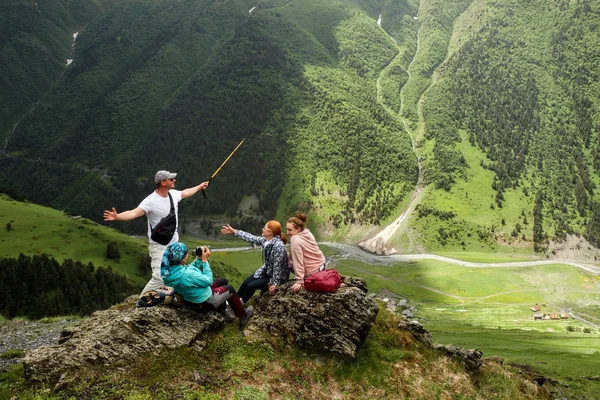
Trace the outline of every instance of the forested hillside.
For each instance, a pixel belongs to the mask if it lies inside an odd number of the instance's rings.
[[[584,234],[594,244],[599,244],[599,219],[596,193],[600,167],[598,125],[600,121],[598,87],[600,60],[597,56],[598,35],[594,33],[600,21],[600,5],[587,1],[527,1],[474,1],[461,17],[453,22],[453,33],[462,35],[449,46],[447,60],[439,65],[433,75],[437,80],[423,96],[423,148],[433,148],[433,152],[428,154],[428,183],[448,192],[446,201],[435,191],[425,201],[427,207],[448,208],[449,203],[468,203],[466,210],[452,206],[457,213],[444,235],[457,247],[470,239],[455,229],[463,224],[477,226],[481,237],[497,234],[525,243],[532,243],[536,249],[543,251],[549,240],[562,240],[567,233]],[[492,172],[485,188],[477,187],[471,171],[481,167]],[[480,161],[478,166],[469,165],[465,157]],[[484,151],[484,157],[475,156],[476,149]]]
[[[298,209],[317,211],[321,221],[335,226],[360,221],[370,225],[389,217],[416,182],[416,159],[404,130],[377,105],[376,78],[397,54],[396,46],[376,23],[377,15],[386,9],[390,29],[401,42],[406,31],[399,23],[405,15],[416,15],[416,5],[389,1],[263,1],[214,1],[142,0],[120,2],[91,22],[78,36],[73,57],[57,85],[9,136],[0,174],[0,183],[22,192],[28,199],[96,219],[104,208],[114,205],[120,209],[133,208],[152,187],[151,177],[157,169],[165,168],[179,172],[178,186],[187,187],[207,178],[242,138],[247,138],[245,144],[208,189],[208,200],[197,197],[183,210],[192,217],[209,213],[236,214],[238,204],[244,195],[257,194],[262,214],[284,216]]]
[[[67,60],[72,50],[73,34],[81,29],[104,10],[117,0],[4,0],[0,5],[0,88],[0,138],[4,139],[16,124],[52,86],[64,71]]]
[[[246,143],[207,189],[208,201],[197,195],[183,206],[184,218],[204,219],[209,215],[239,216],[238,204],[245,196],[256,195],[261,216],[284,218],[297,209],[308,212],[322,235],[351,241],[370,227],[390,221],[403,211],[417,182],[420,159],[425,192],[406,232],[394,237],[395,245],[410,252],[423,242],[426,249],[463,248],[500,242],[540,250],[569,233],[582,234],[593,244],[600,245],[600,213],[596,194],[600,168],[598,40],[599,5],[591,1],[381,0],[226,0],[140,0],[72,2],[64,0],[46,18],[59,35],[41,23],[29,29],[27,37],[54,38],[54,68],[42,68],[48,75],[15,67],[17,62],[3,56],[3,69],[27,80],[10,79],[16,86],[3,101],[6,144],[0,159],[0,185],[33,201],[99,220],[102,210],[113,205],[122,210],[133,207],[151,190],[154,171],[164,168],[178,172],[178,187],[185,188],[208,178],[241,139]],[[3,9],[2,18],[12,24],[36,12],[35,3],[13,1]],[[3,28],[3,46],[27,43],[14,30]],[[61,66],[74,31],[80,31],[69,66]],[[36,58],[33,49],[24,49],[20,57]]]

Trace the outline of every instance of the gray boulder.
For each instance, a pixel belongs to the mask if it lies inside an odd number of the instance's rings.
[[[221,329],[224,325],[223,317],[215,313],[199,314],[185,307],[177,308],[163,306],[135,309],[136,296],[132,296],[123,303],[103,311],[98,311],[71,327],[64,329],[57,345],[37,348],[26,355],[24,359],[25,376],[29,381],[54,383],[70,372],[87,366],[112,364],[116,362],[132,360],[139,355],[146,352],[157,353],[164,349],[184,347],[193,347],[199,349],[203,346],[202,337],[205,332]]]
[[[290,345],[294,345],[320,352],[324,352],[345,358],[354,358],[357,350],[366,339],[378,313],[379,309],[373,298],[366,296],[366,283],[360,278],[345,278],[345,283],[335,293],[314,293],[303,290],[294,294],[290,291],[293,281],[279,287],[274,296],[266,294],[257,298],[254,310],[254,316],[243,333],[249,342],[260,342],[271,343],[274,336],[282,339]]]

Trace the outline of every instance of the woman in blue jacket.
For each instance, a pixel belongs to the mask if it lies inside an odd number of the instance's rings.
[[[238,295],[245,304],[252,297],[256,290],[268,288],[270,294],[273,295],[277,286],[287,282],[289,277],[288,261],[288,257],[285,245],[287,238],[282,232],[281,224],[277,221],[271,220],[266,223],[262,230],[261,236],[255,236],[241,230],[235,229],[228,225],[222,227],[221,233],[226,234],[233,234],[243,240],[262,247],[263,265],[251,275],[243,282],[238,291]]]
[[[165,284],[174,288],[182,297],[184,301],[200,312],[214,311],[227,301],[236,316],[242,323],[246,323],[252,314],[252,309],[245,309],[232,286],[228,285],[210,287],[213,283],[213,276],[208,259],[210,255],[210,249],[206,247],[203,248],[202,254],[198,254],[194,262],[189,265],[185,264],[188,257],[188,250],[185,244],[177,242],[168,246],[163,255],[161,266],[161,276]]]

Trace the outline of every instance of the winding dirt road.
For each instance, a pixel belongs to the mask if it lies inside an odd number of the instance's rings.
[[[527,261],[503,262],[485,263],[460,260],[434,254],[407,254],[401,255],[397,254],[384,256],[370,254],[355,246],[344,244],[325,242],[320,243],[320,244],[341,250],[351,257],[363,262],[381,265],[388,265],[399,262],[408,262],[428,259],[440,261],[451,264],[458,265],[470,268],[497,268],[528,267],[558,264],[570,265],[579,268],[596,275],[600,275],[600,267],[571,260],[549,260]]]

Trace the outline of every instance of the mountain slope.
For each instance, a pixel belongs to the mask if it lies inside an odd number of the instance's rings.
[[[425,189],[421,206],[391,244],[400,251],[473,249],[494,250],[500,245],[544,251],[552,240],[563,240],[567,234],[583,234],[593,244],[600,244],[600,214],[596,192],[600,178],[600,145],[598,139],[598,67],[595,28],[600,19],[595,2],[521,2],[409,0],[253,1],[125,0],[114,5],[87,25],[76,42],[74,57],[57,84],[15,128],[0,159],[0,186],[8,187],[31,200],[98,220],[104,208],[114,205],[120,210],[135,207],[152,188],[151,176],[162,167],[179,172],[179,187],[188,187],[208,177],[243,137],[248,140],[211,185],[207,201],[196,195],[182,207],[184,218],[201,219],[216,214],[235,217],[242,199],[257,196],[256,214],[283,219],[296,210],[306,211],[319,234],[341,240],[355,240],[403,212],[418,178],[420,158]],[[405,125],[415,137],[415,152]]]
[[[208,212],[234,214],[243,195],[257,194],[261,212],[284,216],[298,209],[312,210],[323,206],[319,221],[337,225],[360,221],[375,223],[390,216],[396,204],[406,195],[416,180],[416,161],[402,128],[377,107],[375,82],[379,71],[395,57],[395,48],[365,11],[352,1],[317,2],[311,1],[263,2],[251,13],[247,12],[257,4],[246,1],[208,2],[144,0],[122,2],[89,24],[78,40],[72,66],[68,67],[56,90],[48,95],[37,111],[21,122],[9,140],[2,167],[26,178],[14,183],[6,173],[0,175],[0,183],[21,190],[31,200],[99,219],[102,208],[114,204],[121,209],[135,206],[151,186],[143,186],[158,168],[166,168],[180,172],[179,186],[186,187],[208,177],[242,137],[248,140],[211,186],[208,202],[195,197],[185,212],[194,216]],[[370,2],[369,10],[381,8],[384,2]]]
[[[447,60],[436,69],[437,80],[425,94],[423,102],[424,132],[420,150],[425,156],[425,178],[433,186],[424,200],[424,208],[452,214],[447,223],[430,212],[428,217],[414,216],[412,226],[427,237],[429,249],[468,248],[475,241],[494,247],[499,242],[543,251],[551,240],[562,240],[570,233],[584,234],[593,243],[598,244],[597,187],[598,118],[597,73],[599,61],[591,49],[599,42],[592,33],[599,20],[598,6],[589,2],[547,4],[541,1],[511,2],[474,2],[455,24]],[[425,232],[432,224],[445,232]]]
[[[108,0],[84,0],[80,1],[64,0],[53,1],[5,0],[0,5],[0,51],[3,55],[0,59],[0,85],[2,89],[0,96],[0,138],[5,138],[17,123],[51,87],[64,71],[67,59],[72,51],[73,33],[81,29],[115,1]]]

